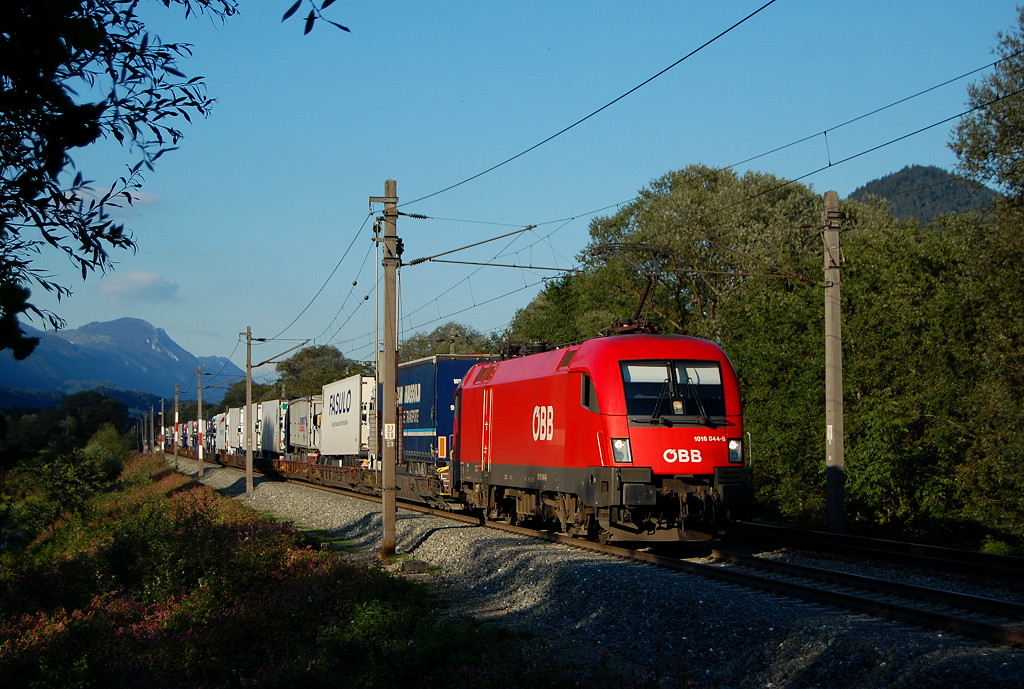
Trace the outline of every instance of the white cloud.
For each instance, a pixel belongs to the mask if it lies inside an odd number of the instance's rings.
[[[161,198],[153,194],[136,190],[131,190],[127,192],[131,197],[130,201],[121,194],[116,195],[107,205],[107,211],[113,216],[129,214],[141,206],[154,206],[162,202]],[[84,201],[99,200],[108,190],[89,187],[82,187],[73,191],[74,196]]]
[[[100,298],[115,305],[132,305],[175,302],[181,301],[178,291],[178,284],[156,273],[140,272],[132,272],[121,275],[116,275],[101,281],[98,287]]]

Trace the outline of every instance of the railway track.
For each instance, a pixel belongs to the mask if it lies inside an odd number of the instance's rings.
[[[736,585],[755,588],[887,619],[1016,647],[1024,647],[1024,605],[1015,602],[970,595],[830,569],[784,562],[715,548],[699,560],[584,541],[566,536],[533,531],[519,527],[487,523],[490,526],[621,558],[715,579]]]
[[[753,543],[761,547],[785,547],[852,557],[862,561],[879,561],[914,567],[924,570],[965,575],[975,580],[990,581],[994,580],[1024,587],[1024,559],[1015,557],[903,542],[796,529],[752,523],[739,523],[730,526],[722,539],[723,543]]]
[[[763,558],[745,554],[716,549],[710,554],[716,561],[730,563],[753,573],[754,585],[867,614],[1017,647],[1024,647],[1024,606],[1020,603],[858,574],[822,567],[817,567]]]
[[[485,525],[490,528],[539,539],[605,555],[714,579],[740,586],[754,588],[860,613],[1006,645],[1024,648],[1024,604],[909,584],[821,567],[813,567],[753,556],[719,546],[704,551],[700,557],[682,556],[678,553],[662,554],[645,549],[639,550],[587,541],[563,535],[488,520]],[[403,503],[402,508],[468,523],[481,524],[480,518],[420,505]],[[377,498],[325,486],[302,484],[321,490],[378,502]],[[803,547],[808,547],[808,540],[802,540]]]

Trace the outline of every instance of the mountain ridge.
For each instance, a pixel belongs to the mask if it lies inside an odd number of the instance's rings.
[[[986,212],[1000,196],[996,191],[936,166],[908,165],[900,170],[869,182],[853,191],[849,196],[850,200],[865,201],[870,197],[883,198],[887,203],[891,215],[898,220],[916,219],[921,223],[927,223],[945,214],[956,214],[968,212]]]
[[[193,355],[175,342],[165,331],[141,319],[127,317],[105,322],[92,322],[75,329],[56,331],[42,331],[25,324],[23,328],[29,336],[41,338],[35,353],[22,361],[16,361],[9,350],[0,351],[0,382],[11,394],[20,390],[30,394],[26,398],[38,397],[40,391],[55,391],[65,394],[96,388],[143,392],[166,398],[173,397],[175,385],[183,385],[195,379],[195,372],[199,367],[232,375],[244,375],[243,371],[225,358]],[[204,399],[214,403],[223,398],[224,390],[214,388],[204,391]],[[194,398],[196,391],[182,390],[186,397]]]

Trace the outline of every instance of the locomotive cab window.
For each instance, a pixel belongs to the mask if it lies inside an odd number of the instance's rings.
[[[720,419],[723,423],[726,412],[724,390],[719,362],[710,361],[671,360],[623,361],[621,365],[627,412],[631,421],[656,422],[667,420],[682,422],[704,422],[711,419]]]
[[[580,402],[582,406],[592,412],[599,413],[600,411],[598,401],[596,388],[591,377],[586,374],[581,374],[580,388],[581,392]]]

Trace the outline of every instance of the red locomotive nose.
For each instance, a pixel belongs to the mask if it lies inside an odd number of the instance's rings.
[[[677,539],[689,519],[694,496],[699,496],[701,515],[724,512],[725,503],[753,491],[725,489],[731,481],[749,487],[749,473],[741,463],[742,414],[735,372],[721,349],[711,342],[683,336],[625,335],[588,341],[566,348],[478,366],[469,372],[458,393],[459,479],[468,500],[492,513],[559,521],[568,530],[599,531],[645,539]]]

